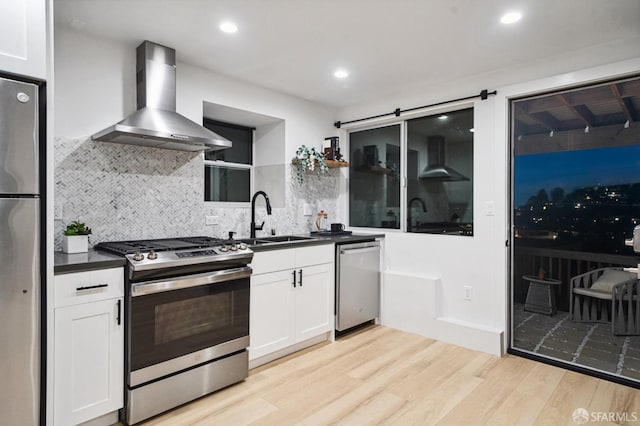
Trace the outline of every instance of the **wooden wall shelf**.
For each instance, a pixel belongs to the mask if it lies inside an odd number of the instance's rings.
[[[326,160],[324,160],[328,168],[333,168],[348,167],[349,163],[344,161]],[[291,164],[294,165],[298,162],[297,158],[293,158],[295,159],[292,159]]]
[[[349,165],[349,163],[344,161],[328,160],[324,160],[328,168],[333,168],[348,167]]]

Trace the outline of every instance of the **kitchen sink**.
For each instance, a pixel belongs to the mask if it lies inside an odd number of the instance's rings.
[[[273,243],[284,242],[305,241],[309,240],[313,240],[314,239],[310,237],[296,236],[290,235],[288,236],[284,235],[286,236],[281,236],[267,237],[261,238],[260,241],[272,242]]]
[[[263,239],[253,238],[254,239],[251,238],[247,239],[241,239],[236,241],[243,243],[253,246],[256,245],[260,245],[270,243],[270,241],[267,241]]]

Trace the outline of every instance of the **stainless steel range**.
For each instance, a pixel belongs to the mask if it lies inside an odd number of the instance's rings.
[[[243,380],[248,374],[250,268],[253,252],[244,244],[204,237],[182,238],[98,243],[95,248],[126,257],[128,282],[125,306],[126,320],[126,404],[122,421],[133,424],[224,387]]]

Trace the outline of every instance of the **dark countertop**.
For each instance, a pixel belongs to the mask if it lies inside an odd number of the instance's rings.
[[[321,236],[313,234],[300,234],[295,236],[310,237],[313,239],[299,241],[275,243],[255,245],[251,245],[251,249],[255,252],[267,251],[281,249],[319,245],[332,244],[342,244],[372,241],[378,238],[384,238],[385,234],[357,234],[343,235]]]
[[[68,254],[61,252],[54,252],[54,274],[60,274],[112,268],[117,267],[123,267],[126,263],[126,259],[118,256],[90,249],[87,253],[80,253]]]
[[[122,257],[91,249],[86,253],[67,254],[62,252],[54,252],[54,274],[60,274],[120,267],[126,265],[126,259]],[[332,244],[341,244],[371,241],[377,238],[384,238],[385,234],[356,234],[344,235],[322,236],[306,234],[298,236],[311,237],[314,239],[289,242],[282,242],[251,246],[251,249],[255,252],[319,245]]]

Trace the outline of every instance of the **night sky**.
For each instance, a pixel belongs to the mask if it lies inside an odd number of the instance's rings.
[[[640,145],[538,154],[517,156],[514,160],[514,199],[515,207],[523,205],[530,196],[537,194],[540,189],[545,189],[549,195],[551,190],[557,187],[563,188],[567,194],[578,188],[592,186],[599,186],[640,182]]]

